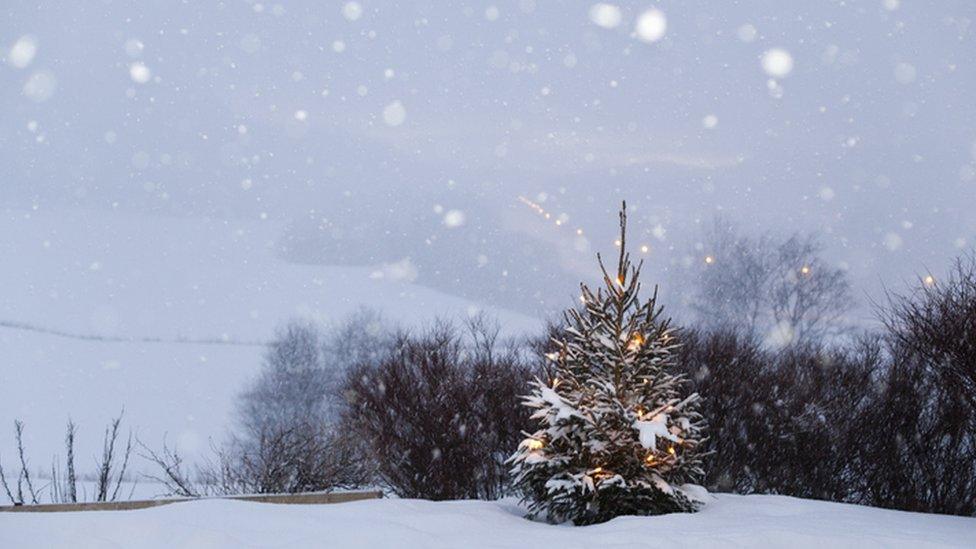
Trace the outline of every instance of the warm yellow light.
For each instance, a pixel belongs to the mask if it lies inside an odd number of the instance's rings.
[[[620,247],[621,245],[621,241],[618,239],[614,241],[614,245],[617,247]]]
[[[543,447],[543,443],[536,439],[527,439],[526,443],[526,447],[530,450],[538,450]]]
[[[643,344],[644,340],[643,336],[639,333],[635,333],[632,337],[630,343],[628,347],[631,350],[636,350],[640,348]]]
[[[710,264],[714,263],[715,260],[714,259],[712,256],[708,255],[709,256],[705,256],[704,260],[706,264]]]
[[[648,454],[645,459],[645,462],[649,465],[653,465],[655,461],[655,456],[652,454]]]
[[[675,448],[672,446],[668,448],[668,452],[672,455],[675,455]]]
[[[935,285],[935,278],[931,275],[928,275],[924,277],[923,281],[925,285],[930,287]]]
[[[806,275],[810,274],[811,270],[809,266],[802,266],[800,270],[801,274]]]
[[[640,249],[642,253],[648,253],[649,251],[649,246],[646,245],[642,245]]]

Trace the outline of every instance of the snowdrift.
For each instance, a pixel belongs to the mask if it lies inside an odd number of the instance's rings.
[[[976,536],[976,519],[911,513],[777,496],[746,496],[718,495],[700,513],[644,517],[621,517],[604,524],[586,527],[556,526],[527,521],[514,502],[438,502],[391,499],[316,506],[260,504],[221,500],[190,502],[137,511],[58,513],[0,513],[0,547],[98,548],[107,547],[145,548],[304,547],[374,548],[507,548],[550,547],[563,549],[606,547],[766,547],[813,548],[972,547]]]

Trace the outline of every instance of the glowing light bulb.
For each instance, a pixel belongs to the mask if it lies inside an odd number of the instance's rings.
[[[578,235],[582,235],[583,234],[583,230],[580,228],[579,227],[576,231],[577,236]]]
[[[621,245],[621,241],[618,239],[614,241],[615,248],[616,247],[620,247]]]
[[[649,246],[646,245],[642,245],[640,249],[642,253],[648,253],[649,251]]]
[[[712,256],[708,255],[709,256],[705,256],[704,260],[706,264],[713,264],[715,260]]]
[[[809,266],[804,265],[800,270],[801,274],[805,275],[809,275],[811,272],[811,270]]]
[[[543,443],[541,441],[534,439],[527,439],[525,443],[526,447],[530,450],[538,450],[543,447]]]
[[[932,275],[928,275],[924,277],[923,282],[926,286],[931,287],[935,285],[935,279]]]

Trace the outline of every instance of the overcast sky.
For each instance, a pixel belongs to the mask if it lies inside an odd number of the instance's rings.
[[[848,268],[862,296],[930,269],[939,274],[953,257],[976,244],[976,53],[973,1],[882,0],[797,2],[767,1],[557,2],[537,0],[470,2],[251,2],[9,2],[0,7],[0,208],[77,208],[291,222],[322,212],[383,227],[399,214],[419,227],[400,222],[390,236],[408,252],[440,231],[469,230],[482,236],[470,265],[508,252],[491,235],[514,234],[555,249],[560,269],[576,277],[592,267],[592,252],[613,242],[616,206],[626,198],[634,211],[636,241],[648,247],[652,268],[674,264],[702,221],[724,212],[751,231],[822,230],[832,260]],[[373,257],[376,262],[397,261],[396,253]],[[547,221],[528,202],[552,214]]]

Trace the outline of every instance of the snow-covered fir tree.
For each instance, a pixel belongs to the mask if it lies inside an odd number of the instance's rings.
[[[553,340],[556,350],[548,355],[549,379],[536,381],[524,404],[535,410],[532,416],[540,428],[522,441],[511,459],[513,478],[532,516],[555,522],[573,521],[576,525],[600,523],[622,515],[649,515],[698,510],[704,489],[689,483],[702,476],[702,448],[704,420],[696,410],[698,394],[683,394],[684,378],[673,371],[677,338],[656,303],[657,290],[647,302],[639,299],[641,263],[633,268],[626,250],[626,203],[620,213],[620,251],[616,275],[610,275],[598,254],[604,284],[595,293],[582,283],[581,306],[565,311],[565,332]]]

